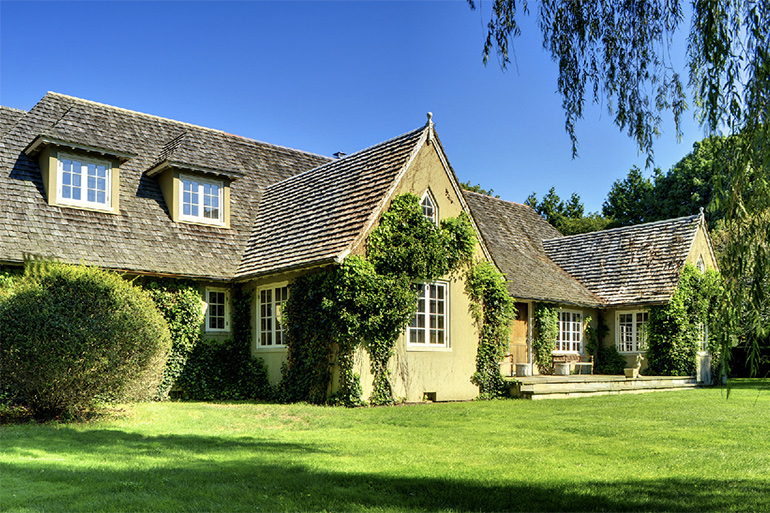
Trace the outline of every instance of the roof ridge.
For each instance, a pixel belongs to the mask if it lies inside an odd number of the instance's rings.
[[[330,157],[323,155],[298,149],[266,142],[244,136],[234,134],[221,130],[174,119],[115,106],[107,104],[52,91],[48,91],[46,95],[51,95],[60,97],[83,103],[141,116],[148,118],[170,122],[175,124],[216,133],[223,135],[273,147],[329,159]]]
[[[472,194],[488,199],[507,203],[524,207],[528,208],[534,211],[534,209],[529,205],[497,197],[492,196],[488,194],[484,194],[473,191],[468,190],[463,188],[463,192]]]
[[[306,175],[322,168],[332,166],[338,163],[352,159],[362,153],[387,144],[392,142],[400,138],[412,135],[428,128],[426,125],[419,128],[411,130],[397,136],[357,151],[341,158],[331,160],[313,168],[306,170],[269,185],[266,190],[285,184],[293,180],[301,179]]]
[[[565,236],[557,239],[546,239],[543,241],[558,240],[565,242],[563,239],[571,239],[592,236],[596,234],[604,234],[612,232],[627,231],[634,229],[656,225],[670,223],[687,219],[693,220],[700,217],[700,214],[695,214],[693,215],[655,221],[607,229]]]
[[[1,105],[0,104],[0,109],[3,109],[10,110],[22,113],[28,113],[29,111],[12,107]]]

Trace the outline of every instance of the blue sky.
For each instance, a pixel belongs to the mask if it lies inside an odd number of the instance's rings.
[[[588,211],[598,211],[613,182],[626,176],[632,164],[644,169],[645,160],[628,137],[618,131],[604,107],[590,107],[578,128],[580,158],[573,160],[556,85],[556,66],[542,49],[532,17],[516,45],[516,62],[504,73],[494,61],[484,68],[481,55],[491,0],[481,3],[481,10],[471,11],[464,1],[294,2],[191,2],[179,1],[151,2],[0,1],[0,104],[28,110],[49,90],[208,127],[264,141],[326,155],[339,151],[351,153],[425,124],[427,111],[433,111],[436,129],[459,179],[491,188],[504,199],[521,202],[534,190],[541,197],[553,185],[564,200],[574,191],[582,197]],[[677,143],[671,123],[655,144],[656,164],[666,170],[688,152],[704,133],[687,113],[682,143]],[[681,63],[685,57],[682,43],[672,57]]]

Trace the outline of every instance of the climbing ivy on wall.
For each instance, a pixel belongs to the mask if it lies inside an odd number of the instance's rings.
[[[479,332],[479,342],[476,360],[476,371],[470,380],[479,387],[479,399],[490,399],[507,396],[508,391],[501,373],[499,364],[508,348],[510,323],[516,314],[514,302],[507,289],[505,277],[490,263],[483,261],[477,263],[468,270],[466,277],[466,293],[472,302],[471,311]]]
[[[195,400],[224,400],[269,399],[273,397],[273,390],[269,383],[267,370],[261,358],[254,358],[251,354],[251,335],[252,293],[241,285],[235,287],[232,291],[233,322],[232,337],[224,340],[209,339],[199,341],[189,356],[177,383],[183,398]]]
[[[544,303],[535,303],[533,312],[534,322],[534,333],[533,344],[534,362],[536,363],[541,374],[553,374],[553,358],[552,354],[555,347],[555,342],[558,335],[558,308],[556,305]]]
[[[327,402],[331,388],[332,373],[336,363],[340,373],[339,391],[332,400],[349,405],[360,404],[360,378],[353,373],[353,354],[359,346],[368,352],[375,388],[369,400],[373,404],[390,404],[394,402],[388,366],[396,341],[416,312],[416,292],[413,283],[419,281],[429,282],[458,270],[471,261],[475,240],[470,220],[464,212],[457,218],[443,220],[439,228],[423,215],[419,198],[411,193],[394,197],[387,212],[383,214],[378,225],[368,237],[366,245],[367,256],[354,255],[346,258],[341,265],[300,277],[291,284],[289,298],[284,308],[283,315],[287,338],[288,354],[281,385],[282,399],[289,401],[306,400],[317,403]]]
[[[721,360],[720,346],[718,342],[721,335],[720,325],[715,319],[717,303],[722,296],[723,288],[721,274],[712,270],[702,273],[694,266],[687,264],[684,269],[677,288],[668,304],[650,307],[647,328],[647,350],[646,355],[650,374],[667,375],[694,375],[696,370],[696,355],[704,329],[708,328],[709,338],[709,351],[712,355],[713,372],[717,370]]]
[[[202,301],[198,285],[194,282],[185,280],[169,280],[153,279],[144,282],[143,287],[150,295],[167,322],[172,339],[172,346],[158,392],[159,398],[164,399],[168,397],[169,392],[182,372],[191,353],[200,339],[200,330],[204,317]]]

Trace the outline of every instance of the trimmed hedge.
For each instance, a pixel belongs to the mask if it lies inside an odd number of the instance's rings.
[[[10,293],[0,298],[0,368],[5,384],[22,397],[38,417],[54,417],[67,412],[73,413],[93,407],[99,399],[132,400],[148,399],[155,396],[172,341],[165,320],[146,293],[123,279],[120,275],[91,267],[37,261],[28,263],[24,276],[15,282]]]

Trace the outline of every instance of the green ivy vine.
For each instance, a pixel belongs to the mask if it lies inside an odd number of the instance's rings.
[[[594,363],[593,372],[596,374],[610,375],[623,374],[623,370],[626,366],[626,358],[618,352],[615,344],[607,345],[603,344],[604,339],[610,331],[604,320],[604,316],[599,312],[595,329],[591,324],[592,318],[589,316],[584,319],[585,326],[586,352],[594,357]]]
[[[490,263],[483,261],[477,263],[468,270],[466,277],[466,292],[471,302],[471,311],[479,332],[479,342],[476,360],[476,371],[470,379],[479,389],[479,399],[492,399],[506,396],[508,392],[499,364],[507,350],[509,342],[509,327],[516,314],[514,302],[507,289],[505,277]]]
[[[553,374],[553,352],[558,334],[558,307],[552,304],[536,302],[534,305],[533,315],[534,319],[534,333],[533,344],[534,361],[537,365],[541,374]]]
[[[172,339],[172,346],[158,392],[158,397],[162,399],[167,398],[170,391],[183,371],[189,357],[200,339],[200,328],[204,320],[204,316],[199,288],[196,283],[188,280],[153,279],[144,282],[143,287],[150,295],[167,322]]]
[[[650,374],[667,375],[694,375],[696,370],[696,354],[703,335],[703,329],[707,327],[709,335],[709,351],[712,356],[712,372],[716,373],[721,360],[720,346],[718,341],[722,335],[721,326],[716,320],[717,304],[723,293],[723,284],[721,276],[717,271],[711,270],[701,273],[695,266],[688,264],[684,268],[677,288],[668,304],[650,307],[647,328],[648,339],[646,356]]]
[[[360,346],[368,352],[374,383],[373,392],[369,400],[372,404],[393,404],[394,400],[388,367],[396,341],[415,313],[416,297],[414,282],[431,281],[456,271],[471,261],[476,238],[468,216],[464,213],[453,219],[444,219],[439,228],[423,215],[419,198],[412,193],[394,197],[388,210],[381,217],[380,222],[366,240],[366,257],[355,255],[347,257],[342,264],[313,274],[303,275],[290,284],[290,295],[283,312],[288,348],[287,362],[282,371],[281,394],[283,400],[322,403],[330,400],[331,382],[335,365],[339,372],[339,388],[332,401],[354,406],[361,403],[360,379],[353,371],[354,351]]]

